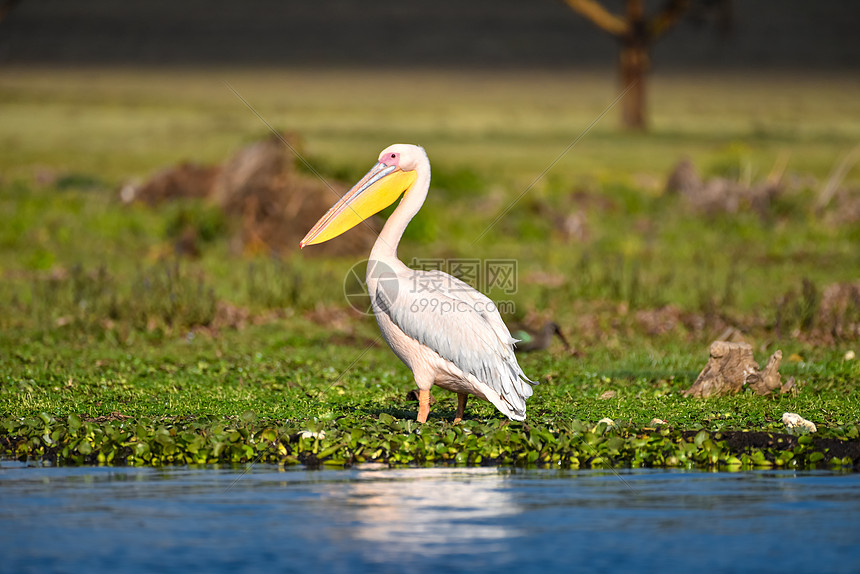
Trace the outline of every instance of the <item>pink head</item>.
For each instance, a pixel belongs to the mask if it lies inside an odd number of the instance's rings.
[[[378,161],[383,164],[389,166],[399,167],[399,165],[401,154],[398,152],[385,151],[379,157]]]

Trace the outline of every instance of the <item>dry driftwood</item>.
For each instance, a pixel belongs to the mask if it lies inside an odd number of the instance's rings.
[[[772,355],[763,370],[754,360],[752,348],[749,344],[723,341],[714,341],[710,347],[710,356],[707,364],[691,387],[683,392],[684,396],[702,398],[740,393],[747,384],[756,394],[765,395],[776,391],[787,392],[793,387],[793,379],[782,386],[779,368],[782,358],[782,352],[778,350]]]

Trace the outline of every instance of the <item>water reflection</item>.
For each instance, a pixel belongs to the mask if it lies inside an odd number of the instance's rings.
[[[827,473],[756,472],[710,474],[652,470],[621,471],[623,480],[611,472],[451,468],[314,471],[259,465],[247,470],[234,468],[29,468],[2,461],[0,467],[0,572],[82,571],[86,572],[154,572],[392,572],[475,572],[517,568],[517,572],[580,571],[688,572],[706,566],[709,572],[734,572],[743,569],[765,572],[803,571],[859,572],[860,560],[856,548],[860,535],[860,475],[831,475]]]
[[[348,529],[340,533],[366,543],[364,547],[373,549],[367,558],[381,557],[449,555],[472,548],[480,547],[484,551],[496,553],[496,559],[503,559],[509,552],[511,538],[520,536],[519,529],[506,522],[506,518],[519,514],[523,511],[505,488],[506,474],[494,469],[449,469],[433,468],[358,472],[350,484],[329,486],[328,493],[331,504],[342,504],[347,518]]]

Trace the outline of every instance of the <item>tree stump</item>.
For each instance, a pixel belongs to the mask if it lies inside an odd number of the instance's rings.
[[[758,395],[765,395],[782,388],[780,377],[778,370],[782,359],[782,352],[778,350],[772,355],[763,371],[754,360],[752,348],[748,343],[735,343],[723,341],[715,341],[709,348],[710,356],[707,364],[691,387],[683,392],[683,396],[701,398],[734,394],[741,392],[746,384]]]
[[[782,389],[781,377],[778,370],[782,359],[782,352],[778,349],[769,359],[764,369],[751,375],[747,382],[756,394],[761,395],[766,395],[778,390]]]

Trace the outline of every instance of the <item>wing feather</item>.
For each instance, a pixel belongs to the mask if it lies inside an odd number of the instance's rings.
[[[533,393],[530,384],[537,384],[525,375],[517,362],[513,348],[517,340],[512,337],[492,300],[462,281],[440,271],[412,270],[398,273],[396,293],[389,287],[395,283],[385,283],[389,288],[378,288],[374,302],[374,311],[385,313],[405,334],[431,349],[463,371],[470,374],[494,390],[518,413],[525,412],[525,399]]]

